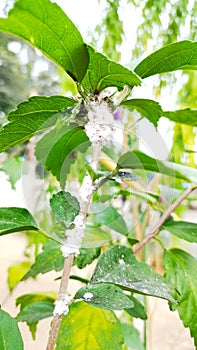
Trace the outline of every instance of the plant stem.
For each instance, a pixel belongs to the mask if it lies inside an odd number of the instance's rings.
[[[135,254],[137,252],[146,244],[157,235],[158,232],[161,227],[166,220],[171,214],[182,202],[185,199],[197,188],[197,186],[193,186],[185,190],[182,194],[164,213],[161,217],[158,223],[154,229],[140,242],[135,246],[133,250]]]
[[[84,92],[82,87],[80,83],[77,83],[77,89],[79,93],[84,100],[84,101],[89,102],[89,100],[85,92]]]
[[[60,286],[57,300],[64,300],[65,295],[66,295],[69,278],[73,260],[74,258],[74,254],[70,255],[65,259],[65,261],[62,276]],[[46,350],[53,350],[55,346],[58,334],[59,327],[62,319],[63,315],[55,315],[52,322],[51,327],[51,329],[49,334],[49,338]]]
[[[159,243],[163,251],[165,250],[165,246],[163,242],[162,242],[160,238],[159,240],[159,238],[155,236],[154,238],[156,242],[157,241]]]
[[[65,260],[63,271],[61,279],[59,291],[57,300],[64,300],[67,290],[71,270],[74,257],[74,254],[70,254]],[[55,347],[58,334],[60,325],[63,315],[63,314],[59,315],[55,315],[52,322],[47,346],[46,350],[54,350]],[[86,207],[82,209],[81,214],[82,215],[84,219],[88,208],[87,204]]]
[[[95,192],[96,188],[91,177],[87,172],[86,176],[84,177],[83,182],[81,188],[86,188],[86,194],[85,198],[81,193],[79,197],[80,206],[80,211],[78,215],[79,220],[80,224],[84,224],[91,200],[94,192]],[[59,292],[57,301],[65,300],[69,280],[73,261],[74,257],[74,254],[70,254],[65,260],[63,272],[61,280]],[[54,350],[55,347],[60,325],[63,315],[64,314],[59,314],[54,316],[51,326],[48,343],[46,350]],[[92,142],[92,160],[91,165],[93,170],[96,171],[97,169],[99,156],[103,145],[102,142],[100,143],[98,138],[98,142],[94,144]]]
[[[80,282],[84,284],[87,284],[91,281],[85,278],[79,277],[81,276],[70,275],[70,279],[72,279]]]
[[[129,86],[125,86],[123,90],[121,92],[119,96],[118,100],[116,104],[117,106],[121,104],[130,94],[132,90]]]
[[[142,325],[144,325],[143,332],[143,341],[144,349],[146,350],[147,348],[147,320],[144,320],[144,324]],[[147,298],[148,297],[144,296],[144,306],[147,313]]]

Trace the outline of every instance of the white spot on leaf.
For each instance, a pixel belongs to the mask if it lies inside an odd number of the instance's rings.
[[[93,298],[93,294],[89,292],[88,292],[83,295],[83,299],[87,300],[91,300]]]
[[[119,259],[119,264],[124,265],[125,265],[125,261],[123,259]]]

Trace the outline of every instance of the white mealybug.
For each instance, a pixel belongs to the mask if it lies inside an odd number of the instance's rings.
[[[125,261],[123,259],[119,259],[119,264],[124,265],[125,263]]]
[[[93,145],[98,143],[103,146],[105,145],[107,141],[111,138],[112,134],[112,126],[114,119],[113,120],[113,115],[108,105],[105,101],[101,101],[103,102],[94,102],[89,105],[90,109],[88,113],[88,122],[85,126],[86,133]]]
[[[54,316],[63,315],[64,315],[68,314],[69,310],[70,299],[67,294],[66,296],[65,294],[63,301],[62,299],[56,300],[55,305],[55,307],[53,313]]]
[[[89,292],[88,292],[83,295],[83,299],[89,301],[87,300],[91,300],[93,298],[93,294]]]

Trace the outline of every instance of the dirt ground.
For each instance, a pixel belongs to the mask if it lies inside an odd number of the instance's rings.
[[[2,236],[0,243],[0,257],[1,261],[0,268],[1,287],[0,296],[0,302],[2,309],[8,312],[13,316],[17,315],[18,310],[15,306],[15,298],[25,293],[45,291],[51,291],[58,290],[59,282],[53,279],[58,276],[52,272],[41,276],[36,280],[29,280],[19,284],[10,296],[9,293],[6,282],[7,278],[7,268],[13,264],[21,261],[22,257],[23,249],[25,245],[25,240],[22,234],[13,234],[8,236]],[[185,329],[176,312],[169,311],[168,305],[167,301],[162,300],[155,298],[148,298],[149,318],[147,323],[148,331],[148,350],[196,350],[190,337],[188,329]],[[27,326],[21,322],[20,327],[24,341],[24,350],[45,350],[49,329],[50,319],[46,319],[41,321],[38,326],[38,330],[36,340],[33,341]],[[72,281],[70,285],[70,292],[76,290],[78,282]],[[136,320],[136,326],[141,328],[141,321]]]

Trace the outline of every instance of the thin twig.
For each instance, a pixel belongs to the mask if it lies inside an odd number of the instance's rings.
[[[93,180],[89,175],[89,177],[85,176],[83,180],[82,186],[90,187],[85,198],[80,197],[80,211],[78,215],[80,218],[80,222],[86,223],[85,222],[86,217],[92,197],[92,196],[96,189],[94,185]],[[66,259],[65,262],[59,291],[57,301],[65,300],[65,298],[67,291],[68,283],[70,276],[74,254],[70,254]],[[46,350],[54,350],[55,347],[60,325],[63,315],[55,315],[52,322],[50,331],[49,338]],[[91,165],[94,171],[98,170],[97,169],[98,163],[98,159],[101,151],[102,143],[98,143],[92,144],[92,160]],[[91,179],[91,181],[88,180]]]
[[[189,196],[197,187],[196,185],[185,190],[182,194],[166,211],[161,217],[158,223],[154,229],[140,242],[135,246],[133,250],[135,254],[137,252],[146,244],[152,239],[156,236],[159,230],[163,224],[175,209],[181,204],[183,200]]]
[[[74,258],[74,254],[70,254],[65,260],[63,272],[60,285],[58,296],[57,300],[64,300],[64,298],[67,292],[68,283],[72,266],[72,263]],[[60,325],[63,316],[62,314],[60,315],[55,315],[52,322],[51,327],[50,333],[49,334],[49,338],[46,350],[54,350],[55,347],[58,334]],[[83,220],[85,220],[86,215],[89,205],[92,196],[89,197],[89,202],[86,202],[84,207],[81,207],[80,214],[82,218],[83,216]]]
[[[65,295],[66,295],[69,278],[72,265],[74,257],[73,253],[72,255],[69,255],[65,260],[62,276],[60,286],[57,300],[64,300]],[[53,350],[55,346],[58,334],[58,332],[63,315],[55,315],[52,322],[51,327],[50,333],[49,334],[49,338],[46,350]]]

